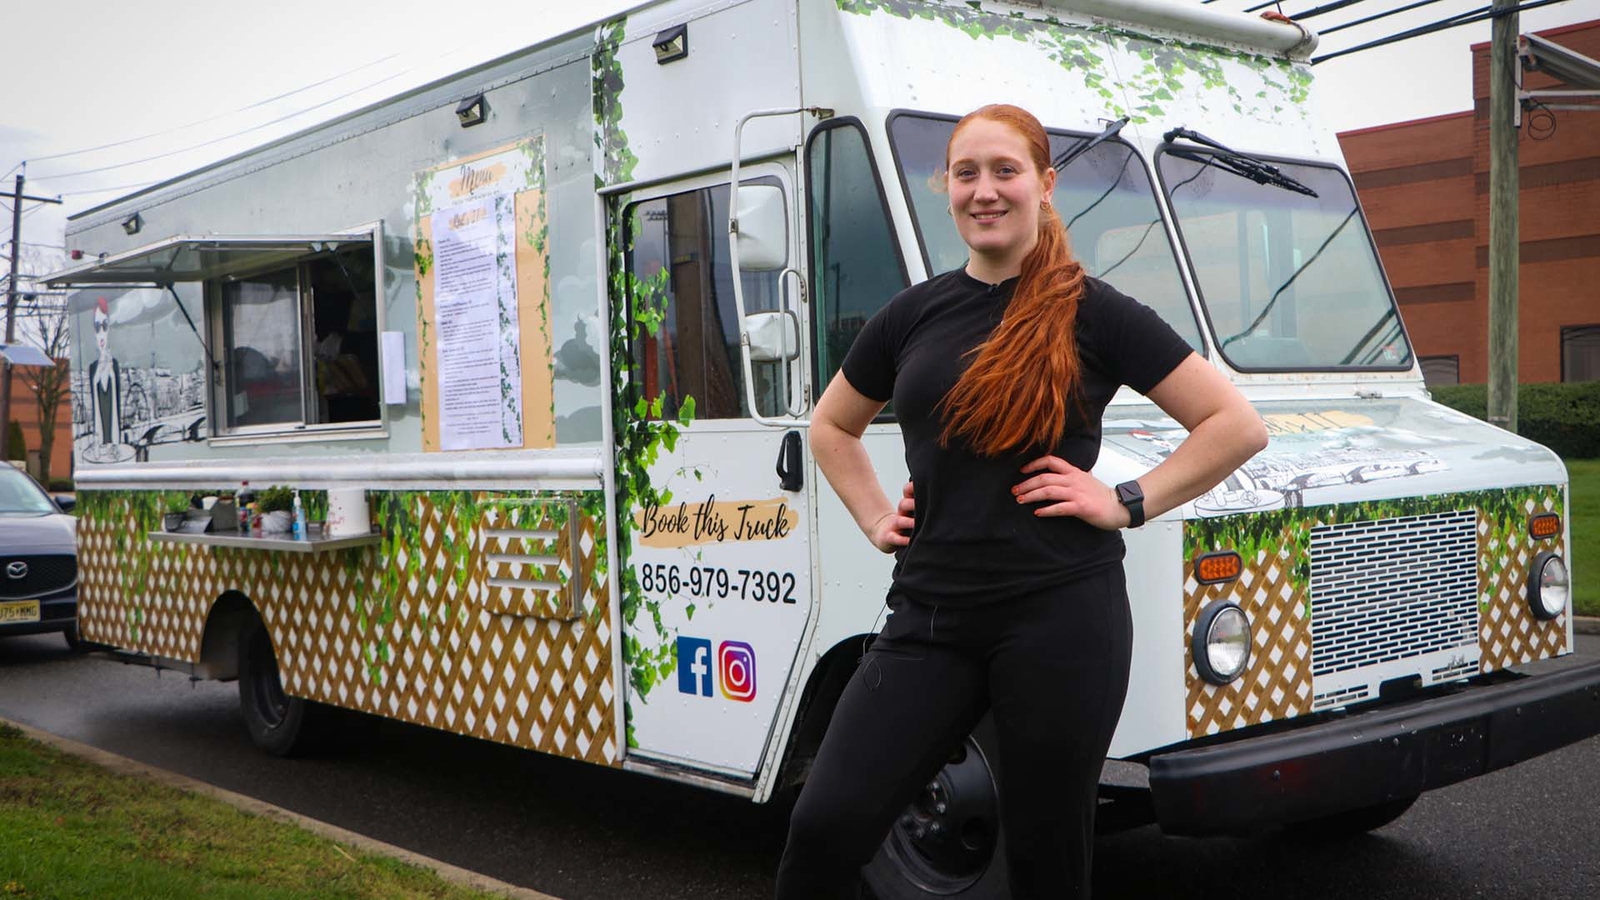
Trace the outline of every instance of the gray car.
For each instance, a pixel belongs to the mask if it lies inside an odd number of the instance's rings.
[[[30,476],[8,464],[0,464],[0,636],[61,632],[72,649],[79,649],[77,622],[77,572],[75,538],[76,519],[63,511],[73,508],[72,497],[51,498]]]

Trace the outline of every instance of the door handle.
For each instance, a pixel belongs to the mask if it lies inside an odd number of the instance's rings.
[[[775,471],[779,477],[781,488],[786,491],[797,492],[803,488],[803,472],[801,466],[801,435],[796,429],[786,432],[781,442]]]

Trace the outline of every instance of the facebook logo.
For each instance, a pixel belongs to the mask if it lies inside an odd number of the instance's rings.
[[[708,697],[712,696],[711,642],[707,639],[679,636],[676,641],[678,668],[678,688],[681,693],[696,694]]]

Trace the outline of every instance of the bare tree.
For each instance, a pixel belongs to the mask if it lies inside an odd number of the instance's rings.
[[[13,377],[20,377],[37,402],[40,458],[39,480],[48,487],[58,411],[63,400],[70,395],[70,368],[68,362],[70,335],[64,292],[47,290],[39,281],[43,274],[63,268],[66,261],[60,247],[49,244],[23,242],[19,256],[19,266],[16,280],[19,299],[15,313],[17,320],[16,337],[21,341],[35,346],[56,362],[53,367],[22,366],[13,368]]]
[[[40,296],[35,298],[29,323],[32,341],[56,363],[51,367],[21,367],[17,369],[37,403],[40,446],[39,481],[48,487],[51,477],[51,463],[58,411],[70,388],[68,319],[64,305],[58,302],[61,298]]]

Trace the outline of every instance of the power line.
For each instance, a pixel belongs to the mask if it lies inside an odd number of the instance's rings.
[[[108,187],[67,192],[62,193],[61,197],[74,197],[94,194],[138,189],[146,187],[157,182],[152,180],[131,184]]]
[[[212,122],[275,102],[349,76],[397,57],[400,54],[391,54],[342,73],[321,80],[238,108],[234,110],[148,134],[87,148],[42,156],[34,157],[29,161],[39,162],[83,154],[130,144],[156,137],[163,136]]]
[[[1533,0],[1518,6],[1497,10],[1490,7],[1485,7],[1392,35],[1314,58],[1309,62],[1313,65],[1335,58],[1472,23],[1501,17],[1565,1],[1561,0]]]
[[[1293,15],[1294,20],[1299,21],[1342,9],[1355,5],[1364,0],[1333,0],[1333,1]]]
[[[415,65],[379,79],[364,86],[286,115],[231,134],[188,147],[130,162],[90,169],[52,175],[34,176],[46,180],[58,180],[123,168],[166,158],[220,143],[305,114],[372,89],[400,77],[413,73],[423,66]],[[426,57],[429,62],[445,59],[463,49],[467,45],[461,45],[439,54]]]
[[[250,127],[237,132],[187,147],[133,161],[73,172],[51,175],[34,176],[42,180],[56,181],[128,167],[172,157],[227,141],[297,117],[364,92],[407,73],[399,72],[357,89],[286,115]]]
[[[1318,30],[1318,35],[1326,35],[1390,16],[1405,12],[1438,2],[1440,0],[1417,0],[1415,2],[1369,16],[1332,26],[1328,28]]]

